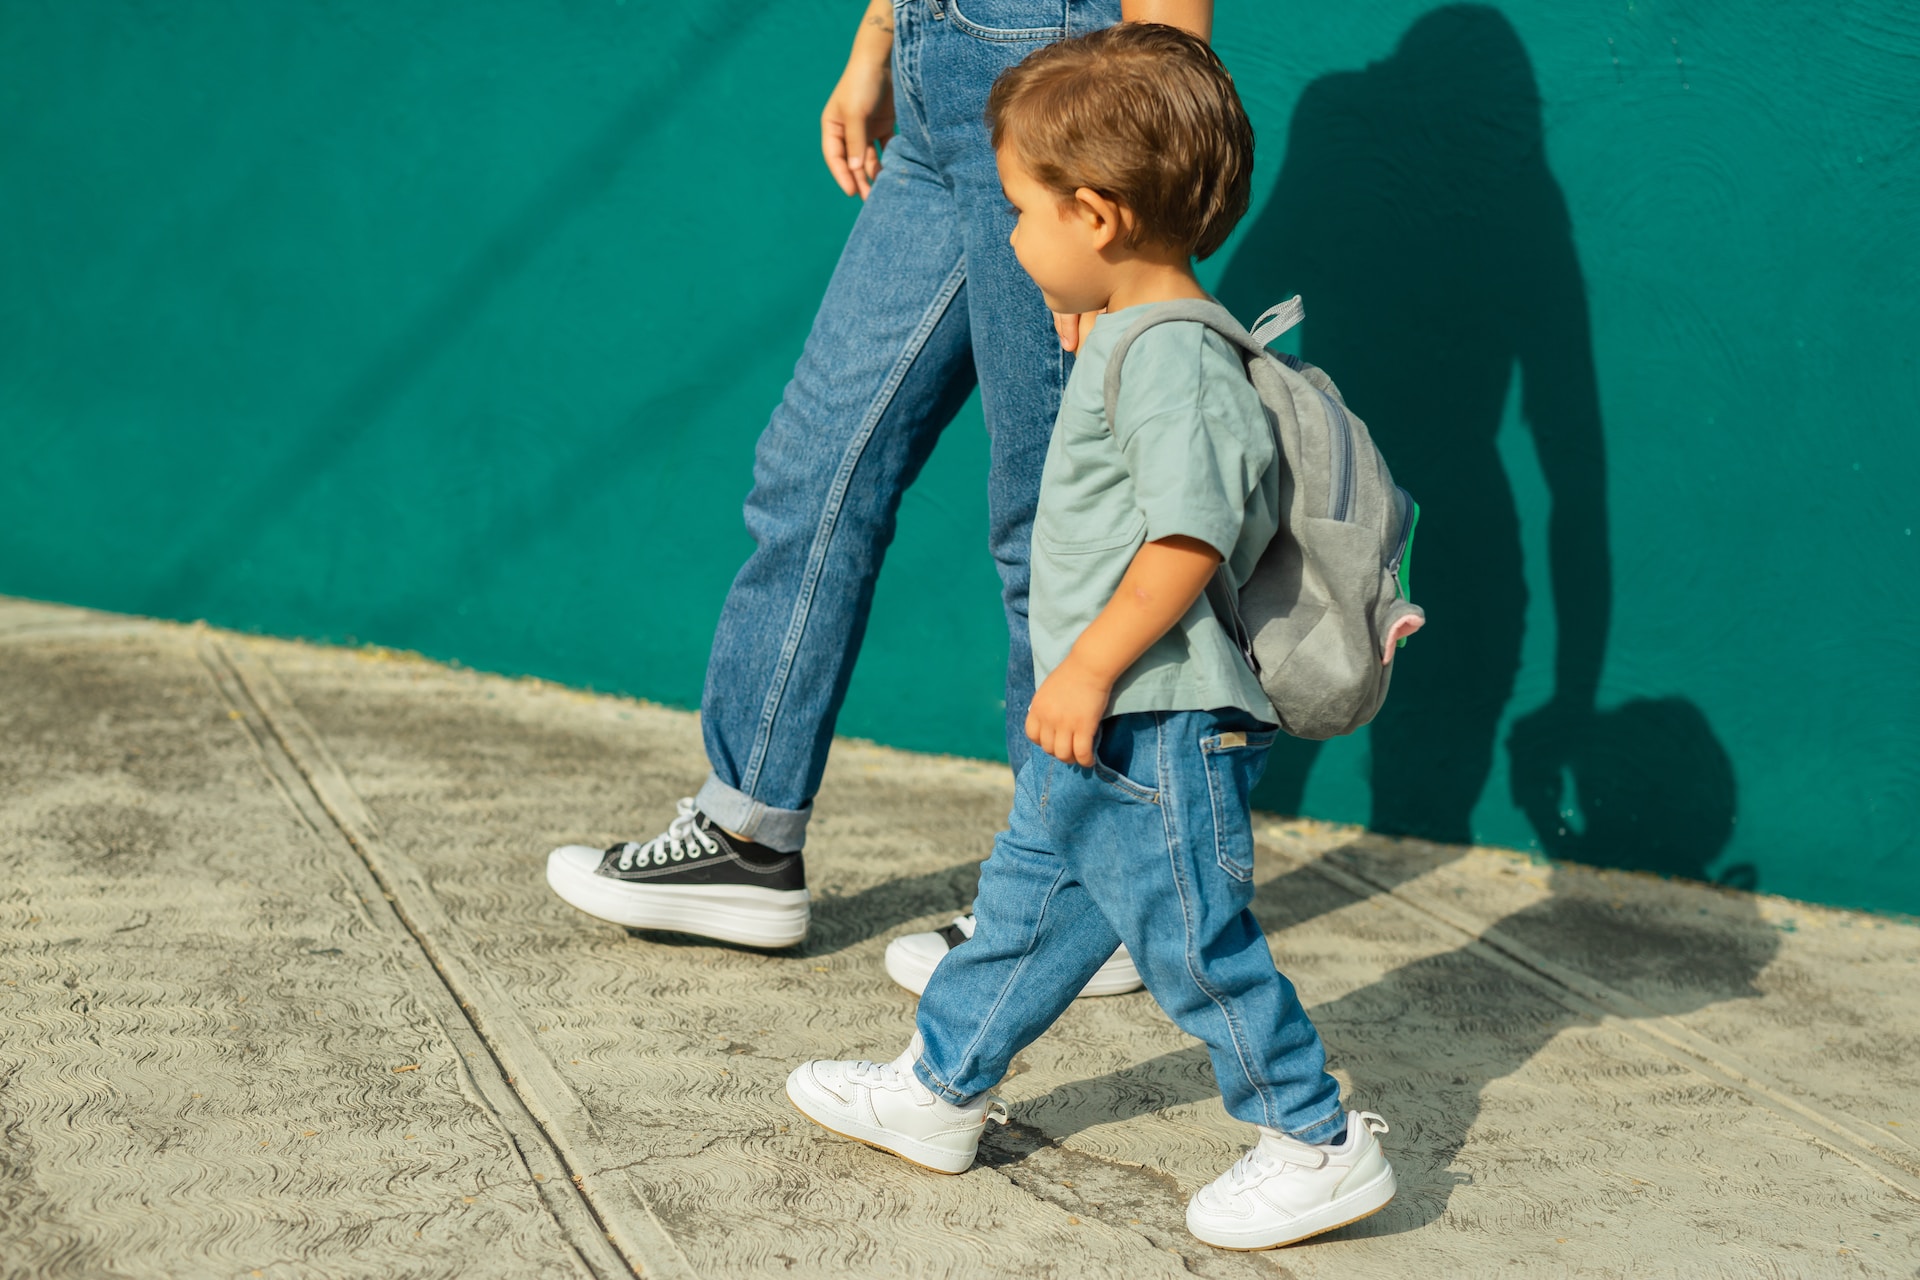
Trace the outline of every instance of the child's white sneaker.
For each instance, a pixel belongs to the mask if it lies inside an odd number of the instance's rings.
[[[1346,1132],[1338,1143],[1310,1145],[1261,1126],[1261,1140],[1230,1169],[1194,1196],[1188,1207],[1187,1224],[1190,1232],[1204,1243],[1227,1249],[1258,1250],[1289,1244],[1364,1218],[1385,1206],[1396,1192],[1395,1176],[1374,1135],[1388,1132],[1388,1126],[1376,1113],[1348,1112]]]
[[[962,1174],[972,1165],[986,1121],[1007,1122],[1005,1105],[993,1095],[982,1095],[967,1106],[956,1106],[933,1094],[913,1074],[918,1038],[914,1046],[892,1063],[817,1060],[801,1064],[789,1074],[786,1095],[804,1115],[830,1131],[892,1153],[931,1170],[946,1174]]]

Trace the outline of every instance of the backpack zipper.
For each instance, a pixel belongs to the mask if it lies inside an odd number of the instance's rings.
[[[1354,446],[1351,427],[1344,411],[1333,397],[1322,391],[1320,395],[1325,405],[1329,427],[1331,469],[1328,518],[1341,521],[1347,521],[1351,505],[1353,484]]]
[[[1402,522],[1396,550],[1388,565],[1388,571],[1397,581],[1402,598],[1410,600],[1410,587],[1407,560],[1419,515],[1418,505],[1404,488],[1395,486],[1402,504]]]

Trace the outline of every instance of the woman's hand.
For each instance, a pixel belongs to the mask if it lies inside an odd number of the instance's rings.
[[[1085,313],[1054,313],[1056,330],[1062,349],[1072,354],[1077,352],[1090,333],[1098,316],[1105,312],[1097,311]]]
[[[892,0],[872,0],[854,41],[847,65],[826,104],[821,117],[822,151],[827,166],[843,193],[867,198],[880,166],[880,151],[893,131],[895,122],[890,67],[893,26]]]

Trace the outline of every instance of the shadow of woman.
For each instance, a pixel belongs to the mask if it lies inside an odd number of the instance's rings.
[[[1545,160],[1539,91],[1523,44],[1496,9],[1462,4],[1434,10],[1414,22],[1390,57],[1358,71],[1329,74],[1310,83],[1295,110],[1282,169],[1269,201],[1226,267],[1219,297],[1244,318],[1297,290],[1307,301],[1302,356],[1330,370],[1368,424],[1400,483],[1423,504],[1412,588],[1434,623],[1405,649],[1392,696],[1371,728],[1372,829],[1457,844],[1472,842],[1471,815],[1490,774],[1498,726],[1514,687],[1527,606],[1518,510],[1496,443],[1515,370],[1520,376],[1520,408],[1552,500],[1548,555],[1556,622],[1555,690],[1548,706],[1526,719],[1533,752],[1569,756],[1591,718],[1608,635],[1611,603],[1605,460],[1585,293],[1564,198]],[[1256,806],[1298,814],[1318,744],[1288,740],[1277,746]]]

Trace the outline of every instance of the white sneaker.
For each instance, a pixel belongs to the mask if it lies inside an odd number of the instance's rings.
[[[1337,1144],[1309,1145],[1262,1126],[1260,1141],[1224,1174],[1195,1195],[1188,1206],[1187,1225],[1192,1234],[1205,1243],[1225,1249],[1258,1250],[1289,1244],[1345,1225],[1378,1211],[1390,1201],[1396,1190],[1395,1176],[1374,1135],[1389,1132],[1386,1122],[1371,1112],[1348,1112],[1346,1132]]]
[[[973,936],[976,925],[975,916],[967,913],[940,930],[901,936],[888,944],[884,960],[887,973],[899,985],[917,995],[921,994],[940,960],[952,949]],[[1142,988],[1143,982],[1126,948],[1123,944],[1096,972],[1079,994],[1083,997],[1124,994]]]
[[[889,1152],[928,1169],[945,1174],[963,1174],[973,1163],[986,1122],[1006,1123],[1007,1115],[1003,1102],[993,1095],[983,1095],[968,1106],[956,1106],[934,1095],[912,1073],[918,1037],[914,1046],[892,1063],[817,1060],[801,1064],[789,1074],[786,1095],[803,1114],[831,1132]]]

